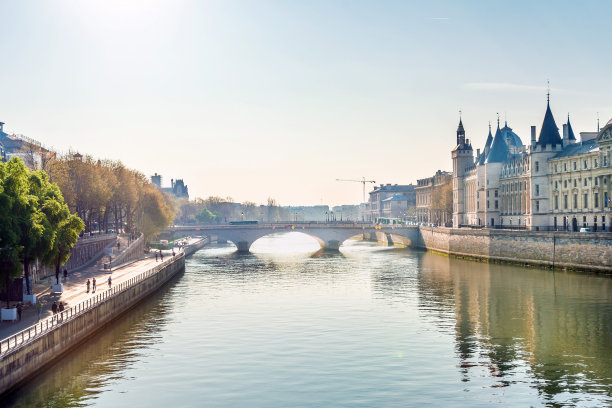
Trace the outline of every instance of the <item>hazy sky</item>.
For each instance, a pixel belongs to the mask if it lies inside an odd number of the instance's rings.
[[[220,195],[263,203],[269,195],[283,204],[352,204],[361,201],[361,184],[335,182],[335,178],[369,178],[381,183],[411,183],[440,169],[450,170],[459,108],[474,148],[484,146],[489,120],[496,121],[496,111],[528,143],[530,124],[540,127],[545,110],[547,78],[551,84],[551,107],[560,128],[569,111],[575,132],[596,130],[597,111],[603,124],[612,116],[611,1],[312,1],[230,1],[122,1],[28,1],[0,0],[0,121],[6,122],[5,130],[30,136],[60,151],[72,149],[99,157],[118,159],[148,175],[159,172],[168,184],[171,178],[184,178],[192,196]]]

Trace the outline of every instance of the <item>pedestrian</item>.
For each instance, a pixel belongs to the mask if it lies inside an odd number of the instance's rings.
[[[111,276],[109,276],[108,279],[108,285],[110,289],[112,282]]]
[[[161,262],[163,262],[163,254],[161,250],[161,248],[159,252],[160,256]]]
[[[42,304],[40,300],[37,300],[36,306],[38,315],[38,320],[40,320],[42,309]]]
[[[121,245],[119,241],[117,242],[117,246],[118,252],[120,249],[120,245]]]
[[[158,254],[159,253],[155,252],[155,257],[157,263],[158,260]]]
[[[52,305],[52,310],[54,316],[57,313],[58,307],[57,303],[54,301]]]
[[[56,283],[59,284],[59,270],[56,270],[56,274],[55,272],[56,278]]]
[[[89,293],[90,289],[90,283],[91,285],[89,278],[86,283],[87,289],[87,293]]]
[[[63,273],[64,279],[65,282],[67,279],[68,273],[67,269],[64,269]]]
[[[59,311],[61,314],[62,310],[63,312],[65,308],[63,302],[60,302],[59,305]]]
[[[175,252],[173,247],[172,252],[172,257],[175,257]]]
[[[92,281],[92,293],[95,293],[96,289],[96,281],[95,276]]]
[[[23,307],[22,302],[18,302],[17,307],[18,319],[20,322],[22,317]]]

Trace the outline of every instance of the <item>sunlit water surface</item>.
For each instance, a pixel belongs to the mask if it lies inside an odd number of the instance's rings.
[[[597,407],[612,405],[612,280],[604,277],[462,261],[437,255],[357,241],[347,241],[339,254],[320,253],[315,241],[296,232],[263,238],[254,244],[250,255],[236,255],[232,245],[209,246],[188,259],[185,272],[102,333],[0,403],[12,407],[406,407],[574,406]]]

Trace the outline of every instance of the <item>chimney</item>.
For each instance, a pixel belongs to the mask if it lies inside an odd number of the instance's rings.
[[[531,126],[531,144],[534,145],[536,144],[536,126]]]
[[[567,124],[563,124],[563,134],[562,143],[563,147],[567,146],[569,143],[568,126]]]

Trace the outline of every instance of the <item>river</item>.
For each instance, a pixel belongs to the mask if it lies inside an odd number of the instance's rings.
[[[321,253],[315,241],[297,232],[260,238],[251,249],[253,254],[237,255],[230,243],[205,247],[187,260],[185,272],[111,326],[0,402],[5,407],[400,407],[443,406],[461,407],[530,406],[570,406],[599,407],[612,405],[612,279],[600,276],[465,261],[423,252],[348,240],[338,253]]]

